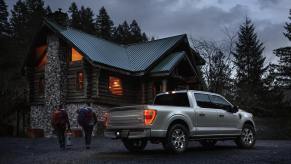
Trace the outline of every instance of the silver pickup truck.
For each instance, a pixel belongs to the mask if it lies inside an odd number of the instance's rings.
[[[214,93],[191,90],[185,91],[176,91],[160,93],[155,98],[153,105],[149,105],[129,106],[113,108],[107,113],[106,120],[106,129],[104,133],[105,136],[114,139],[121,139],[127,149],[132,152],[136,152],[144,150],[148,141],[155,143],[162,143],[164,148],[171,152],[180,153],[186,150],[189,140],[195,140],[200,142],[202,146],[209,147],[213,147],[218,140],[234,140],[237,145],[241,148],[251,148],[254,146],[256,139],[255,125],[252,114],[239,109],[220,95]]]

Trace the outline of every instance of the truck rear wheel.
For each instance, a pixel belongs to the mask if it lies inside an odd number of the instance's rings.
[[[131,152],[140,152],[144,150],[147,144],[147,140],[145,139],[123,139],[122,141],[127,150]]]
[[[164,141],[163,142],[163,146],[165,150],[175,153],[180,153],[184,152],[187,148],[188,144],[189,133],[187,129],[184,125],[180,124],[176,124],[172,126],[171,126]]]
[[[245,124],[242,129],[241,135],[235,140],[235,144],[236,143],[238,147],[245,149],[248,149],[254,147],[256,139],[254,127],[250,124]]]

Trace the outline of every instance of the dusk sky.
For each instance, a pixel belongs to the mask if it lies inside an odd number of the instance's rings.
[[[272,52],[273,49],[289,45],[290,47],[290,43],[283,35],[285,22],[288,21],[289,11],[291,7],[291,0],[206,0],[121,0],[45,0],[45,4],[50,6],[54,10],[61,8],[66,12],[73,1],[80,7],[81,5],[92,8],[95,14],[98,14],[99,9],[104,5],[115,24],[116,25],[125,20],[131,22],[132,19],[136,19],[143,31],[145,31],[149,36],[153,36],[156,38],[161,38],[173,35],[186,33],[190,37],[197,39],[214,40],[218,41],[224,39],[225,35],[222,29],[227,28],[231,31],[237,31],[240,24],[242,24],[246,17],[251,18],[256,27],[257,32],[261,41],[263,41],[266,48],[264,53],[267,58],[266,62],[274,61],[276,60],[275,56]],[[17,0],[6,0],[8,3],[10,11]]]

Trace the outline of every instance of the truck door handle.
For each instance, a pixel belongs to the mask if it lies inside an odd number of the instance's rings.
[[[220,114],[219,117],[224,117],[224,115],[222,114]]]
[[[206,115],[204,113],[200,113],[199,116],[204,117]]]

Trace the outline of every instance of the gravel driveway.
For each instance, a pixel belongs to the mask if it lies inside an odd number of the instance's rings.
[[[83,138],[73,139],[73,144],[72,148],[64,151],[59,150],[55,138],[45,139],[47,138],[37,139],[13,138],[0,138],[0,163],[14,164],[29,163],[39,163],[43,164],[48,163],[124,163],[224,163],[222,164],[231,163],[257,163],[255,164],[264,163],[291,163],[291,141],[283,140],[258,140],[255,148],[250,150],[243,150],[236,148],[235,144],[231,141],[219,142],[215,148],[211,150],[204,149],[196,142],[191,142],[188,151],[179,155],[175,155],[164,152],[161,145],[157,145],[149,144],[144,152],[140,154],[132,154],[126,151],[122,144],[119,140],[113,140],[102,138],[94,138],[91,149],[87,151],[84,147]]]

